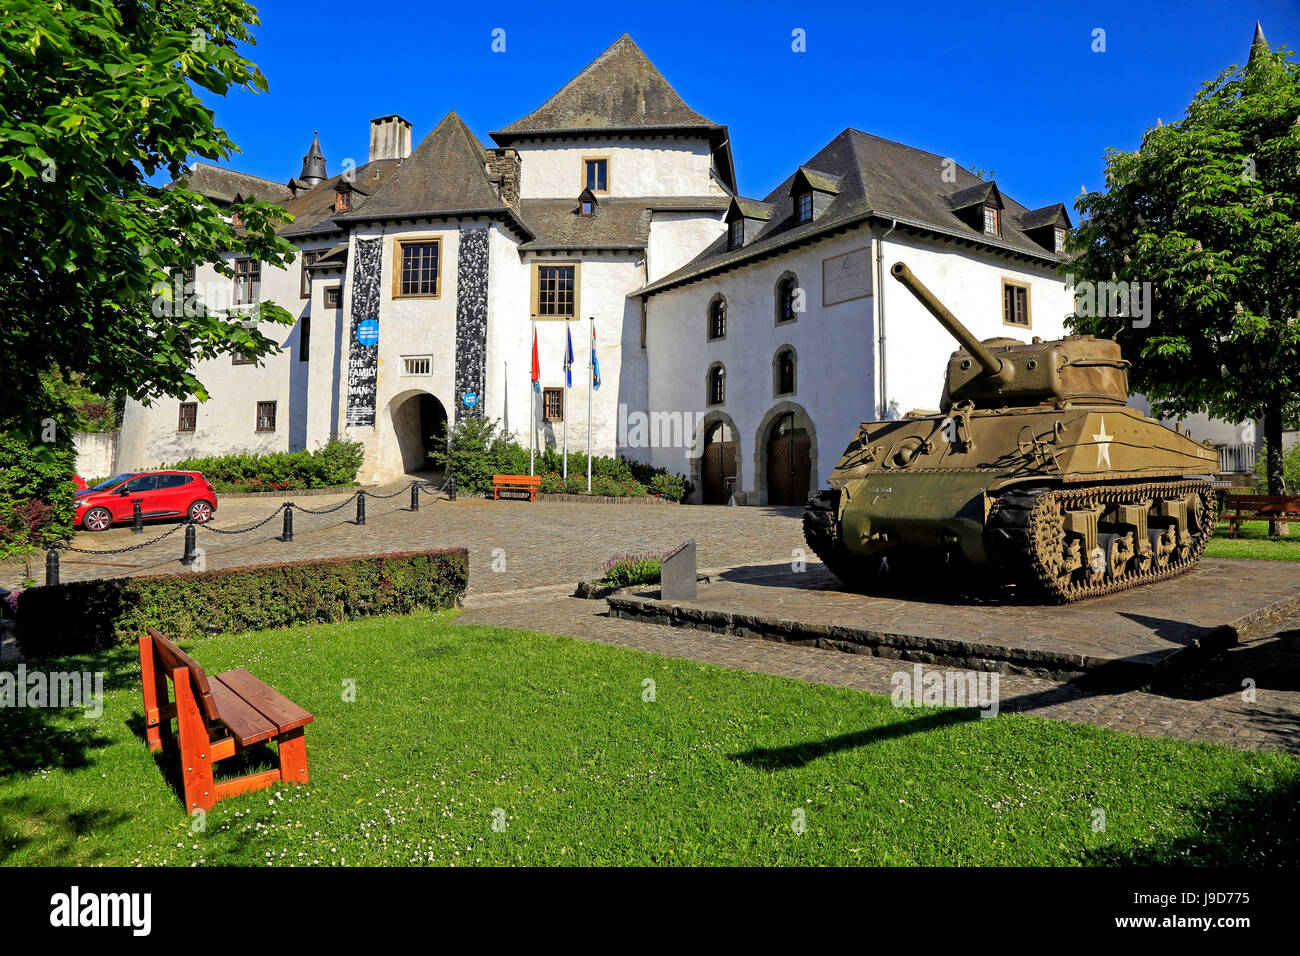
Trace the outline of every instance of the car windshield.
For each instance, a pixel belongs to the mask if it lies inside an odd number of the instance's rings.
[[[95,491],[102,491],[107,490],[124,481],[133,477],[133,473],[125,473],[98,483],[88,490]]]

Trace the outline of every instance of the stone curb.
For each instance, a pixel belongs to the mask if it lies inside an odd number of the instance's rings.
[[[1216,628],[1191,645],[1172,652],[1118,660],[965,641],[853,626],[809,623],[774,617],[731,612],[701,604],[667,603],[652,597],[613,594],[607,597],[610,617],[785,643],[900,660],[1030,676],[1059,681],[1082,681],[1099,688],[1139,689],[1187,671],[1214,654],[1266,630],[1271,623],[1300,609],[1300,594],[1288,597]]]

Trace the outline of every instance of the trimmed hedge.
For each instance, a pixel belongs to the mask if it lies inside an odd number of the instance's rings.
[[[364,460],[364,447],[361,443],[333,439],[314,451],[276,452],[260,454],[245,454],[183,459],[171,465],[164,464],[159,467],[200,472],[221,493],[300,490],[353,485]]]
[[[468,550],[459,548],[326,559],[208,571],[75,582],[25,589],[18,598],[17,637],[24,656],[30,658],[93,651],[133,642],[151,625],[172,639],[186,639],[216,633],[341,621],[372,616],[457,607],[468,583]]]

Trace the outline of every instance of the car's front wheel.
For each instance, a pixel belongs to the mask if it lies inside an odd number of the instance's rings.
[[[188,510],[188,516],[191,521],[198,523],[203,523],[211,520],[213,508],[211,504],[205,500],[199,500],[192,503]]]
[[[96,532],[108,530],[112,523],[112,515],[106,508],[91,508],[83,517],[82,523],[84,528],[89,531]]]

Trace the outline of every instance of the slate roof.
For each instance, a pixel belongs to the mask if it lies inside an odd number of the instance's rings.
[[[488,134],[501,147],[528,137],[589,137],[596,133],[623,134],[631,133],[650,134],[696,133],[709,140],[719,160],[719,169],[733,189],[735,178],[727,129],[692,110],[626,32],[535,111],[503,129]]]
[[[520,201],[520,213],[537,237],[520,245],[523,250],[568,249],[643,249],[647,243],[652,215],[655,210],[697,211],[702,210],[723,211],[731,201],[725,196],[689,197],[599,198],[592,216],[583,217],[578,211],[578,201],[573,199],[525,199]]]
[[[897,218],[900,228],[965,240],[974,245],[1052,263],[1064,259],[1029,236],[1018,222],[1029,210],[1000,192],[1004,208],[1002,237],[985,236],[955,212],[952,202],[965,194],[987,196],[997,186],[983,182],[970,172],[945,161],[944,157],[849,128],[845,130],[803,166],[839,178],[841,190],[812,222],[796,224],[790,189],[798,170],[771,192],[763,201],[775,207],[775,214],[744,247],[729,251],[725,234],[683,267],[630,294],[649,294],[692,281],[874,219],[888,224]],[[946,170],[955,172],[956,183],[944,179]]]
[[[294,221],[277,229],[278,233],[286,237],[309,237],[342,231],[334,221],[337,189],[344,176],[339,174],[306,191],[300,191],[297,197],[280,204],[294,217]],[[353,193],[353,211],[361,210],[370,197],[374,196],[399,168],[401,160],[377,160],[355,168],[351,185]]]
[[[1068,229],[1070,225],[1070,220],[1064,203],[1057,203],[1025,212],[1018,217],[1018,224],[1022,230],[1032,230],[1060,223]]]
[[[738,196],[732,201],[743,218],[762,220],[770,220],[776,212],[776,208],[774,204]]]
[[[430,216],[476,215],[501,217],[523,233],[528,233],[516,212],[499,198],[486,173],[487,153],[455,111],[448,114],[381,186],[349,213],[335,216],[337,223],[373,221],[401,218],[426,218]]]
[[[228,204],[235,202],[237,198],[247,199],[251,197],[261,200],[282,204],[292,196],[289,189],[283,184],[223,167],[197,161],[188,172],[169,185],[179,185],[188,190],[199,193],[217,203]]]

